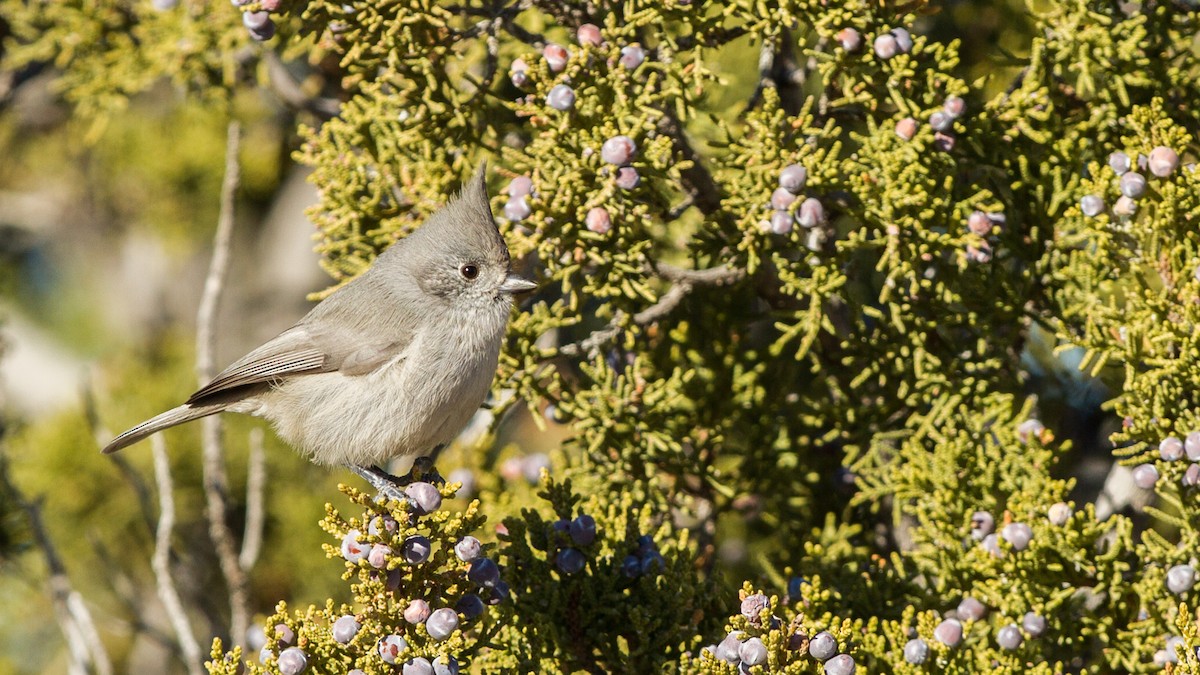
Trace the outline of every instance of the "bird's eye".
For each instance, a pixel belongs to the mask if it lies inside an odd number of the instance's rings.
[[[460,268],[460,272],[465,279],[472,280],[478,276],[479,270],[477,266],[472,264],[465,264]]]

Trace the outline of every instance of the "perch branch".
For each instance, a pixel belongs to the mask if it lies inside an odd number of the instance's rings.
[[[243,570],[250,570],[257,560],[261,549],[263,531],[265,519],[264,497],[266,481],[265,458],[263,443],[264,434],[259,427],[250,431],[249,440],[249,463],[247,480],[246,515],[245,533],[239,558],[239,563]]]
[[[157,591],[174,631],[189,675],[200,675],[204,672],[201,666],[203,657],[171,574],[170,565],[170,546],[175,517],[172,477],[162,434],[156,434],[150,437],[155,469],[155,479],[158,487],[160,514],[156,530],[155,545],[152,564],[157,583]]]

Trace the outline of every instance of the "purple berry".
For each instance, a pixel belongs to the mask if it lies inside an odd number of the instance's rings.
[[[983,540],[986,536],[994,531],[994,518],[989,512],[980,510],[973,513],[970,520],[971,528],[971,536],[978,541]]]
[[[964,598],[957,607],[957,616],[962,621],[977,621],[983,618],[986,612],[986,607],[977,599],[969,596]]]
[[[579,26],[577,30],[576,37],[578,43],[583,46],[600,46],[603,41],[600,28],[594,24],[586,23]]]
[[[1057,502],[1049,507],[1047,514],[1048,518],[1053,525],[1060,526],[1065,525],[1069,520],[1073,514],[1072,508],[1066,502]]]
[[[455,546],[455,553],[459,560],[466,562],[470,562],[479,558],[482,552],[482,544],[478,539],[470,535],[465,535]]]
[[[898,121],[895,128],[895,133],[905,141],[910,141],[915,135],[917,131],[917,121],[913,118],[907,117]]]
[[[782,235],[789,233],[793,229],[794,217],[788,211],[776,210],[772,212],[769,228],[773,234]]]
[[[357,634],[361,626],[354,615],[343,615],[334,622],[331,632],[334,640],[341,644],[349,643]]]
[[[770,604],[767,596],[760,594],[751,594],[741,601],[740,607],[740,611],[743,616],[753,621],[757,621],[762,611],[768,608]]]
[[[1035,638],[1040,637],[1045,631],[1047,626],[1047,622],[1045,618],[1031,611],[1025,614],[1022,620],[1022,627],[1029,636]]]
[[[856,671],[856,664],[853,658],[847,654],[840,654],[828,660],[825,664],[825,671],[826,675],[853,675]]]
[[[937,150],[944,152],[949,152],[954,149],[956,142],[956,138],[951,134],[944,132],[935,132],[934,137],[933,147]]]
[[[738,654],[742,663],[749,666],[761,665],[767,661],[768,654],[767,649],[761,639],[756,637],[752,637],[741,644],[738,649]]]
[[[545,46],[542,51],[543,57],[552,72],[558,73],[565,69],[570,55],[569,51],[564,47],[554,43],[550,43]]]
[[[1200,484],[1200,464],[1190,464],[1186,470],[1181,481],[1185,487],[1193,487]]]
[[[575,93],[571,87],[565,84],[556,84],[549,92],[546,98],[546,102],[550,107],[560,111],[565,111],[570,109],[574,106],[576,99]]]
[[[434,675],[434,669],[429,660],[423,657],[415,657],[406,661],[403,666],[401,671],[402,675]]]
[[[779,175],[779,186],[794,195],[798,194],[804,189],[807,179],[807,170],[803,165],[797,164],[791,164],[783,169]]]
[[[634,70],[640,66],[645,60],[645,51],[640,45],[632,44],[621,48],[619,63],[625,68],[629,70]]]
[[[945,101],[943,105],[944,112],[952,118],[956,119],[962,115],[965,111],[965,101],[959,96],[950,96]]]
[[[248,33],[253,40],[260,42],[264,42],[269,40],[275,35],[277,27],[273,20],[268,20],[262,27],[258,28],[248,29]]]
[[[588,212],[585,218],[585,223],[588,230],[594,233],[601,234],[605,234],[611,230],[612,225],[611,218],[607,210],[603,207],[593,207]]]
[[[838,644],[836,638],[826,631],[821,631],[812,637],[809,644],[809,654],[814,658],[821,661],[827,661],[837,654]]]
[[[472,620],[480,616],[485,611],[485,606],[481,598],[475,594],[467,594],[458,600],[454,609],[468,620]]]
[[[399,657],[408,650],[408,644],[404,638],[395,634],[389,634],[382,639],[378,644],[378,650],[384,662],[390,664],[395,664],[399,662]]]
[[[935,111],[930,118],[930,127],[936,131],[945,132],[951,130],[954,122],[954,118],[943,111]]]
[[[277,646],[282,647],[294,644],[295,640],[295,632],[291,627],[284,623],[279,623],[275,625],[273,630]]]
[[[631,190],[637,187],[640,183],[640,176],[638,172],[634,167],[628,166],[618,168],[614,182],[617,187],[624,190]]]
[[[590,515],[582,514],[570,522],[568,533],[575,544],[581,546],[588,546],[594,542],[596,535],[596,522]]]
[[[281,675],[299,675],[307,669],[308,663],[308,658],[304,651],[296,647],[289,647],[281,652],[278,658],[277,663]]]
[[[1032,529],[1027,524],[1015,522],[1004,526],[1001,531],[1001,537],[1005,539],[1012,547],[1016,551],[1023,551],[1028,547],[1033,535]]]
[[[857,52],[862,46],[862,36],[859,31],[851,27],[845,27],[836,34],[835,38],[844,50],[851,53]]]
[[[373,544],[367,558],[370,565],[377,569],[382,569],[386,567],[388,560],[392,555],[392,551],[390,547],[380,544]]]
[[[439,509],[442,502],[442,496],[436,487],[427,482],[420,481],[412,483],[405,487],[405,493],[410,503],[418,515],[426,515]]]
[[[1184,564],[1172,566],[1168,571],[1166,577],[1166,584],[1169,591],[1177,595],[1182,595],[1191,590],[1196,581],[1196,570],[1192,565]]]
[[[1107,159],[1108,166],[1119,176],[1123,175],[1130,170],[1132,165],[1129,157],[1125,152],[1117,151],[1110,154]]]
[[[431,613],[429,604],[424,599],[412,599],[404,610],[403,615],[406,621],[411,624],[417,624],[425,622],[429,617]]]
[[[573,548],[565,548],[558,552],[556,556],[555,563],[557,568],[564,573],[570,575],[580,572],[584,567],[586,563],[586,558],[581,552]]]
[[[500,579],[500,571],[495,562],[488,558],[478,558],[472,562],[468,570],[467,575],[468,580],[472,583],[482,587],[493,587]]]
[[[1165,461],[1176,461],[1182,459],[1185,454],[1183,441],[1176,437],[1168,437],[1160,442],[1159,449],[1160,457]]]
[[[772,194],[770,202],[773,209],[778,210],[787,210],[796,199],[796,195],[784,188],[780,187],[775,189]]]
[[[1159,477],[1159,473],[1156,467],[1151,464],[1141,464],[1133,469],[1133,478],[1135,485],[1140,488],[1148,490],[1153,489]]]
[[[453,657],[444,655],[436,657],[433,663],[434,675],[459,675],[460,669],[459,662]]]
[[[963,631],[962,623],[956,619],[945,619],[934,630],[934,638],[946,645],[950,647],[955,647],[961,642]]]
[[[808,229],[826,224],[826,217],[824,208],[821,202],[815,198],[807,198],[800,205],[796,218],[796,222],[802,227]]]
[[[880,58],[886,60],[893,58],[900,50],[895,36],[890,33],[885,33],[876,37],[873,44],[873,48],[876,55]]]
[[[492,605],[499,604],[509,598],[510,594],[510,588],[508,584],[502,580],[496,583],[489,591],[489,595],[487,604]]]
[[[528,217],[532,212],[531,208],[528,204],[524,196],[510,199],[505,205],[503,210],[505,218],[511,221],[520,221]]]
[[[629,137],[625,135],[617,135],[606,140],[603,144],[600,152],[602,160],[607,163],[620,166],[629,164],[633,159],[636,154],[637,147],[634,141]]]
[[[902,53],[907,53],[911,51],[913,46],[913,42],[909,31],[903,28],[894,28],[889,33],[894,36],[898,50]]]
[[[1082,214],[1088,217],[1094,217],[1099,215],[1104,212],[1106,206],[1103,199],[1096,195],[1089,194],[1084,196],[1080,200],[1080,206]]]
[[[1164,178],[1170,175],[1178,167],[1179,161],[1179,155],[1173,150],[1164,146],[1157,146],[1149,152],[1148,161],[1148,167],[1150,172],[1157,177]]]
[[[714,651],[716,658],[735,665],[741,662],[740,649],[742,643],[741,638],[743,634],[739,631],[735,631],[728,634],[716,647]]]
[[[1144,176],[1140,173],[1131,171],[1122,175],[1119,181],[1119,189],[1123,195],[1132,199],[1136,199],[1144,195],[1147,187],[1147,182]]]
[[[352,563],[357,563],[367,556],[369,549],[369,545],[361,543],[359,540],[361,533],[355,529],[350,531],[342,538],[341,549],[341,553],[344,559]]]
[[[458,628],[459,620],[457,613],[453,609],[447,608],[441,608],[433,612],[425,623],[428,634],[435,640],[441,641],[447,638]]]
[[[1000,628],[997,634],[997,642],[1001,648],[1008,650],[1014,650],[1020,647],[1023,641],[1023,637],[1018,626],[1014,624],[1006,624]]]
[[[428,538],[422,535],[413,535],[406,538],[403,543],[401,549],[401,555],[407,563],[415,565],[424,563],[429,559],[432,547],[431,542]]]
[[[1194,431],[1186,435],[1185,444],[1185,453],[1189,460],[1196,461],[1200,461],[1200,432]]]
[[[983,211],[976,210],[969,215],[967,221],[967,227],[970,232],[979,236],[986,236],[991,233],[992,226],[992,222]]]
[[[903,650],[905,661],[911,664],[919,665],[924,663],[928,657],[929,653],[929,646],[922,638],[913,638],[906,643]]]

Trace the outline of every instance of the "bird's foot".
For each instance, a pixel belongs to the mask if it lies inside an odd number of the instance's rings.
[[[439,473],[434,465],[434,458],[429,456],[418,457],[414,462],[409,475],[409,482],[422,480],[437,485],[443,485],[447,482]]]
[[[404,492],[404,487],[414,481],[410,476],[400,477],[391,474],[375,466],[365,466],[349,464],[347,468],[368,482],[380,496],[390,500],[405,501],[407,498]]]

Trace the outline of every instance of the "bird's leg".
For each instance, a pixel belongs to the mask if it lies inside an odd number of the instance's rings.
[[[443,444],[434,448],[429,455],[420,457],[415,460],[410,475],[412,480],[424,480],[431,483],[439,485],[444,485],[446,481],[435,468],[434,464],[438,456],[445,445]]]
[[[378,493],[386,498],[404,502],[406,498],[403,487],[412,482],[411,478],[395,476],[375,466],[367,466],[348,464],[347,468],[368,482]]]

